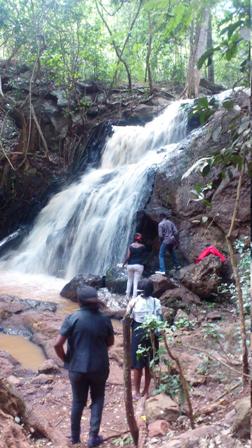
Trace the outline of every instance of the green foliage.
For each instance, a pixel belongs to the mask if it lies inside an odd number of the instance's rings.
[[[132,437],[129,435],[124,435],[122,436],[112,440],[112,444],[116,446],[117,447],[123,447],[127,445],[132,445],[133,441]]]
[[[249,314],[251,305],[250,292],[250,274],[251,262],[250,249],[248,243],[248,238],[242,239],[235,241],[235,247],[236,251],[239,255],[239,261],[238,268],[240,279],[244,304],[244,309],[245,313]],[[227,295],[230,297],[233,303],[237,304],[237,293],[235,285],[233,281],[229,283],[222,283],[219,288],[218,291],[220,294]]]
[[[184,401],[183,390],[180,379],[179,375],[177,374],[162,373],[161,376],[160,381],[160,385],[154,390],[154,394],[164,393],[172,398],[178,396],[180,400],[179,401],[182,405]]]
[[[180,317],[182,318],[177,319],[173,326],[172,325],[172,329],[176,330],[177,329],[184,329],[191,330],[193,329],[195,325],[195,321],[192,321],[186,318]]]
[[[201,375],[206,375],[208,372],[210,366],[210,362],[209,357],[205,355],[203,358],[202,362],[199,365],[197,369],[197,372]]]
[[[129,68],[133,82],[146,82],[146,61],[149,41],[151,41],[150,66],[154,82],[169,81],[180,84],[185,82],[189,55],[189,31],[193,21],[199,15],[203,4],[210,7],[215,18],[215,24],[219,29],[214,49],[209,50],[199,61],[201,66],[213,52],[216,60],[215,68],[220,80],[224,79],[230,84],[237,81],[238,73],[235,62],[240,65],[243,75],[247,69],[247,46],[248,42],[247,21],[247,0],[233,0],[231,8],[228,4],[222,8],[218,7],[218,2],[206,0],[199,2],[195,0],[124,0],[99,0],[102,13],[111,31],[110,35],[92,0],[0,0],[0,44],[3,56],[31,66],[37,61],[39,67],[46,70],[50,79],[65,85],[67,91],[73,91],[78,79],[100,79],[110,84],[117,70],[116,83],[124,82],[127,78],[125,68],[122,64],[117,64],[118,58],[115,52],[115,46],[121,51],[126,38],[128,37],[123,56]],[[140,13],[129,35],[129,26],[140,3],[141,3]],[[202,105],[201,116],[202,122],[208,118],[209,108]]]
[[[205,206],[209,207],[211,206],[211,202],[206,198],[206,194],[212,189],[212,182],[208,182],[208,183],[204,185],[200,184],[196,184],[194,185],[194,189],[190,190],[193,195],[193,201],[198,202],[202,202]],[[210,172],[210,170],[209,165],[206,165],[205,169],[205,173],[206,172],[208,168]]]
[[[244,82],[247,86],[249,83],[249,76],[250,68],[249,70],[250,52],[249,46],[250,38],[250,5],[249,0],[232,0],[232,2],[228,9],[224,13],[224,17],[217,21],[219,41],[220,44],[207,49],[199,59],[197,64],[199,69],[205,64],[207,65],[210,62],[209,57],[213,56],[216,53],[229,62],[232,60],[234,66],[234,59],[239,65],[239,70],[242,75],[240,78],[240,82]]]
[[[218,341],[222,339],[223,337],[224,336],[220,333],[219,328],[216,324],[212,323],[208,323],[204,325],[203,329],[204,339],[208,338],[212,338],[213,340]]]
[[[218,108],[219,104],[217,100],[213,97],[210,99],[206,97],[201,97],[196,99],[195,98],[193,106],[190,110],[189,112],[189,116],[198,116],[201,125],[205,124],[210,117]]]
[[[186,319],[182,318],[178,321],[178,327],[175,326],[169,327],[168,323],[153,318],[149,318],[140,326],[145,330],[147,334],[154,334],[154,332],[159,334],[159,348],[156,352],[154,357],[150,363],[150,367],[155,376],[157,385],[154,390],[154,394],[158,394],[162,392],[168,395],[172,398],[177,397],[180,405],[184,403],[185,399],[182,385],[178,374],[171,373],[172,361],[167,355],[167,352],[162,342],[164,332],[169,341],[173,339],[172,335],[173,335],[177,328],[193,328],[194,323]],[[148,355],[150,349],[146,349],[145,347],[139,346],[137,353],[139,357]]]

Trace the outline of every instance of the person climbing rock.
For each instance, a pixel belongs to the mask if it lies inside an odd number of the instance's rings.
[[[133,388],[134,390],[133,399],[137,400],[141,396],[148,396],[151,379],[150,366],[150,362],[153,358],[153,353],[151,340],[145,329],[140,327],[145,321],[147,317],[152,317],[162,321],[162,314],[161,305],[159,299],[152,297],[153,291],[153,282],[149,279],[144,279],[139,282],[139,288],[143,292],[135,298],[131,299],[127,307],[126,313],[129,314],[132,319],[131,361],[132,365],[131,366],[133,370]],[[145,380],[142,394],[140,392],[141,381],[143,373],[143,368],[145,373]],[[138,357],[137,352],[140,346],[145,349],[145,353]],[[155,335],[155,344],[157,350],[158,348],[158,339]]]
[[[54,346],[57,355],[64,363],[65,368],[69,370],[69,377],[72,389],[71,430],[71,441],[73,445],[80,443],[81,423],[81,417],[86,404],[89,390],[91,397],[91,411],[90,426],[88,442],[88,448],[95,447],[103,443],[103,439],[99,434],[105,395],[105,386],[109,373],[108,347],[112,346],[114,342],[114,334],[112,325],[110,319],[99,311],[105,306],[98,298],[96,289],[92,287],[86,286],[77,289],[77,298],[80,308],[65,319],[61,327],[59,335]],[[64,344],[67,339],[67,350],[65,354]]]
[[[176,254],[174,249],[178,246],[178,231],[174,223],[170,220],[168,218],[166,214],[162,213],[160,216],[161,220],[158,226],[158,235],[161,243],[159,253],[159,271],[156,271],[156,273],[165,274],[166,272],[165,256],[167,251],[169,252],[172,258],[173,264],[176,270],[180,269],[180,266],[178,262]]]
[[[146,255],[146,247],[142,241],[142,234],[136,233],[134,237],[134,242],[129,246],[126,258],[122,266],[124,267],[127,262],[128,281],[127,279],[126,295],[129,299],[131,294],[132,286],[133,284],[133,293],[132,297],[137,297],[137,291],[138,283],[141,278],[144,268],[144,262]]]

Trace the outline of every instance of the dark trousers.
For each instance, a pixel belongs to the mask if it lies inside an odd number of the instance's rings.
[[[174,248],[175,247],[171,244],[167,244],[163,242],[162,241],[159,252],[159,259],[160,271],[166,272],[165,259],[165,257],[167,250],[171,255],[174,267],[177,268],[179,265],[176,254]]]
[[[94,372],[90,373],[82,373],[69,371],[69,377],[72,389],[72,398],[71,421],[71,435],[73,443],[78,443],[80,440],[80,427],[81,417],[88,398],[88,392],[90,389],[91,401],[92,401],[91,408],[90,428],[89,435],[98,435],[101,422],[105,392],[105,386],[108,375],[108,372],[98,373]]]

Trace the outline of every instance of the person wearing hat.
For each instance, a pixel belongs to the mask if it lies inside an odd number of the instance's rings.
[[[146,256],[146,248],[142,241],[142,234],[136,233],[134,237],[134,242],[129,246],[126,258],[122,266],[123,266],[127,263],[128,280],[127,281],[126,294],[127,298],[131,298],[130,297],[131,292],[133,284],[133,298],[137,296],[137,289],[138,283],[141,278],[144,268],[144,260]]]
[[[72,444],[76,444],[80,443],[81,421],[83,410],[86,405],[89,390],[91,397],[91,411],[90,426],[88,442],[88,448],[92,448],[101,444],[103,440],[99,433],[100,426],[104,402],[105,390],[105,386],[109,373],[109,368],[108,347],[112,346],[114,342],[114,334],[111,320],[100,312],[105,305],[98,298],[96,289],[88,286],[77,288],[77,300],[81,308],[65,318],[54,346],[57,355],[64,363],[64,367],[68,369],[72,392],[71,425],[71,438]],[[65,353],[64,344],[67,340],[67,349]]]

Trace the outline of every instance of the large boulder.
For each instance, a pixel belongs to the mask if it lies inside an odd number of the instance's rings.
[[[180,286],[174,289],[170,289],[166,291],[161,295],[160,300],[162,305],[166,307],[172,308],[175,310],[186,308],[191,308],[189,307],[193,304],[197,304],[198,306],[201,302],[200,298],[195,294],[191,291],[186,288],[182,285],[180,285]]]
[[[152,280],[154,288],[153,295],[158,298],[160,298],[165,291],[168,290],[176,288],[178,286],[177,281],[173,279],[160,274],[154,274],[150,276],[151,281]]]
[[[117,267],[113,267],[107,271],[106,274],[106,286],[110,292],[120,294],[125,294],[126,292],[127,278],[127,273],[126,269]]]
[[[81,275],[77,275],[68,283],[64,286],[60,293],[60,295],[71,300],[75,302],[77,301],[77,296],[76,294],[77,288],[83,286],[88,285],[96,288],[100,288],[104,286],[104,280],[102,277],[91,275],[85,276]]]
[[[180,270],[180,280],[183,285],[194,293],[200,297],[204,299],[212,298],[216,297],[218,287],[221,283],[222,279],[222,263],[219,258],[213,255],[210,255],[205,258],[198,264],[192,264]]]
[[[247,396],[236,402],[235,407],[236,413],[233,424],[232,428],[232,432],[234,436],[242,439],[246,439],[250,438],[250,429],[251,407],[251,401],[249,396]]]
[[[146,415],[148,422],[152,422],[160,419],[173,422],[178,418],[179,414],[179,408],[176,402],[175,402],[167,395],[162,393],[148,399],[145,406]]]

